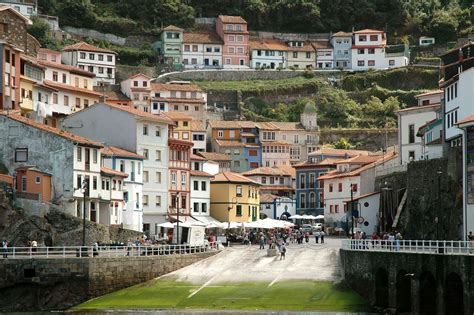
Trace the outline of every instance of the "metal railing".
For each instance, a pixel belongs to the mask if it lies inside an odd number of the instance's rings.
[[[16,247],[0,248],[0,259],[26,259],[30,258],[34,259],[47,258],[74,258],[97,257],[107,258],[126,257],[138,257],[157,256],[181,254],[191,254],[215,251],[221,248],[220,244],[211,244],[196,246],[184,245],[161,245],[139,246],[129,246],[125,245],[113,246],[86,246],[42,247]]]
[[[438,240],[369,240],[371,239],[363,240],[351,240],[343,240],[341,248],[345,250],[380,252],[391,252],[410,253],[433,254],[465,255],[474,255],[474,241],[460,241]]]

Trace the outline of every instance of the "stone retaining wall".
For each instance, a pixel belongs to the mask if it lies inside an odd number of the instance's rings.
[[[147,281],[184,267],[211,256],[218,252],[208,252],[203,253],[180,255],[137,257],[105,258],[84,258],[22,259],[0,259],[0,311],[28,311],[51,310],[64,310],[92,298],[97,297],[127,287]]]

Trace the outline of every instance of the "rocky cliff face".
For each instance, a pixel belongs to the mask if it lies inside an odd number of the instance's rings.
[[[57,207],[53,205],[46,205],[46,210],[40,215],[30,215],[32,209],[24,209],[11,204],[16,204],[4,193],[0,191],[0,240],[7,239],[11,246],[26,246],[29,241],[36,240],[39,246],[76,246],[82,244],[82,219],[65,214]],[[117,227],[109,227],[92,222],[86,221],[86,244],[92,244],[95,242],[105,243],[118,241],[125,242],[129,239],[133,240],[143,235],[141,232],[128,230]]]

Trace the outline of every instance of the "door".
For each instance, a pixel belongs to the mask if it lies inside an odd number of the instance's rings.
[[[209,66],[209,59],[205,58],[207,59],[204,59],[204,64],[205,66]]]
[[[85,170],[88,171],[90,170],[90,150],[89,148],[85,148]]]

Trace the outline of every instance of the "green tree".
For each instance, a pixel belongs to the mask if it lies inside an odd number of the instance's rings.
[[[400,105],[398,99],[394,97],[388,97],[383,103],[378,97],[372,96],[370,100],[365,104],[362,105],[362,109],[361,124],[365,127],[379,128],[388,127],[392,127],[396,125],[397,121],[395,111],[399,109]]]
[[[90,0],[62,0],[58,8],[58,12],[59,20],[61,25],[67,25],[77,27],[87,27],[91,28],[95,25],[96,17],[94,11],[94,7]]]
[[[356,123],[359,109],[358,105],[354,100],[350,99],[344,90],[334,88],[330,86],[323,86],[317,93],[316,101],[318,110],[318,120],[320,125],[324,127],[337,126],[348,127]]]
[[[346,138],[341,137],[338,141],[334,143],[334,148],[339,149],[346,149],[346,150],[351,148],[352,146]]]

